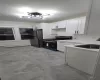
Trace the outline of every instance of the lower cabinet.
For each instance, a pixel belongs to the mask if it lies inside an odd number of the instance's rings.
[[[57,41],[57,50],[64,52],[65,47],[64,46],[66,43],[66,41]]]

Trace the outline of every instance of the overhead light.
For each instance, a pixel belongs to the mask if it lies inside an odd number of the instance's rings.
[[[26,16],[26,14],[24,15],[18,15],[22,17],[20,18],[36,18],[43,19],[43,17],[48,16],[50,16],[50,14],[47,14],[43,15],[42,13],[36,12],[30,12],[32,13],[28,12]]]
[[[58,12],[54,10],[34,10],[33,12],[33,9],[28,7],[20,7],[22,8],[18,8],[18,12],[21,14],[16,14],[21,18],[33,18],[44,19],[48,17],[56,14]]]

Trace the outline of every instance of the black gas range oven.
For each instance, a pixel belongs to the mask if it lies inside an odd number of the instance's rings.
[[[57,51],[57,40],[72,40],[72,36],[56,36],[55,38],[47,39],[43,39],[43,47],[51,50]]]

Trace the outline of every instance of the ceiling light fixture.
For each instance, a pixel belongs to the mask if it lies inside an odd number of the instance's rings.
[[[50,14],[47,14],[43,15],[42,13],[36,12],[27,12],[27,15],[21,16],[21,18],[36,18],[43,19],[45,15],[46,16],[50,16]]]
[[[21,18],[25,18],[34,19],[45,19],[50,17],[59,12],[55,11],[56,10],[46,10],[44,9],[40,10],[42,9],[38,10],[28,7],[19,7],[21,8],[17,8],[18,12],[18,14],[15,14]]]
[[[43,13],[41,14],[45,14],[43,15],[50,13],[48,14],[53,15],[57,13],[57,11],[53,10],[40,10],[37,12]]]

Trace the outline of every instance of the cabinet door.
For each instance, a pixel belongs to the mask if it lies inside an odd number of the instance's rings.
[[[56,29],[57,23],[56,22],[54,23],[50,23],[50,25],[52,29]]]
[[[58,24],[58,28],[66,28],[67,21],[66,20],[64,21],[59,21]]]
[[[75,19],[71,19],[67,21],[66,31],[68,35],[72,35],[76,33],[74,32],[77,31],[77,28],[79,24],[78,23],[78,19],[76,17]]]
[[[66,41],[57,41],[57,50],[64,52],[65,48],[64,45],[66,45]]]
[[[79,34],[84,34],[85,27],[86,17],[83,17],[79,18],[79,23],[78,30]]]

